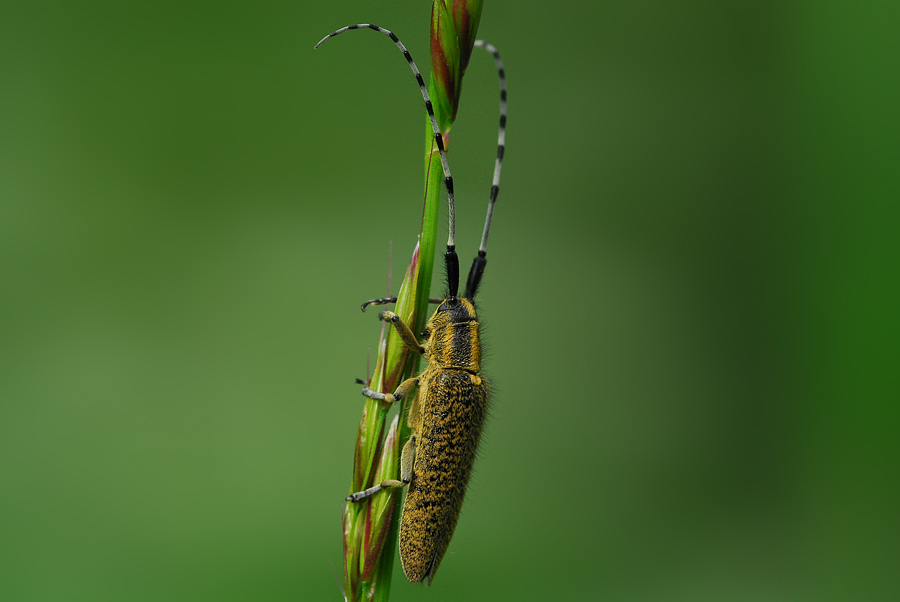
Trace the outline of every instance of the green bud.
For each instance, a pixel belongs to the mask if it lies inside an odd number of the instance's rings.
[[[345,579],[345,588],[346,599],[352,601],[358,600],[361,584],[358,559],[360,547],[360,537],[362,521],[358,520],[359,514],[351,507],[351,503],[347,502],[342,518]]]
[[[481,16],[483,0],[434,0],[433,5],[431,31],[431,45],[433,102],[442,132],[446,133],[455,121],[461,92],[462,79],[469,62]]]
[[[345,591],[350,601],[369,599],[371,593],[377,590],[376,583],[380,577],[379,560],[383,560],[382,551],[387,547],[393,555],[396,542],[386,547],[398,495],[396,489],[381,491],[359,502],[345,504],[342,518],[345,579]],[[385,420],[390,404],[367,398],[358,430],[354,458],[354,468],[351,493],[399,476],[399,444],[401,411],[396,415],[385,436]],[[381,392],[392,392],[403,378],[403,370],[411,353],[389,324],[383,323],[375,368],[369,387]],[[395,311],[408,323],[414,323],[417,286],[421,256],[417,244],[399,291]]]
[[[391,517],[396,504],[397,494],[396,489],[385,489],[372,496],[366,508],[365,515],[365,525],[362,537],[362,555],[360,559],[361,570],[360,577],[363,581],[371,581],[374,569],[389,530]],[[398,431],[399,414],[394,419],[386,436],[380,460],[374,475],[373,482],[378,483],[386,479],[394,479],[397,475],[399,460]]]

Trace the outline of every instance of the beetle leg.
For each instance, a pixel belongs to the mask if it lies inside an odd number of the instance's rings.
[[[396,331],[408,348],[421,354],[425,354],[425,349],[420,345],[411,329],[401,318],[394,313],[386,310],[379,313],[379,319],[391,322],[394,326]]]
[[[391,479],[387,479],[372,487],[362,491],[354,493],[344,499],[347,501],[357,502],[370,496],[383,489],[398,488],[405,487],[410,483],[412,475],[412,468],[415,456],[415,436],[412,436],[404,446],[401,455],[401,480]]]
[[[400,467],[402,484],[407,485],[410,483],[412,476],[412,471],[416,450],[416,436],[414,433],[406,442],[401,453],[401,463]]]
[[[383,305],[397,302],[397,297],[391,297],[382,298],[369,300],[361,304],[361,309],[364,313],[369,305]],[[439,304],[443,302],[444,298],[433,297],[429,297],[429,304]]]
[[[421,419],[422,415],[421,412],[423,393],[423,389],[427,389],[428,385],[426,381],[425,383],[420,382],[420,387],[412,401],[409,405],[409,409],[407,417],[407,425],[414,433],[422,431]],[[424,377],[420,376],[420,381]]]
[[[419,384],[419,377],[413,377],[401,382],[393,394],[387,394],[378,392],[366,387],[363,389],[362,394],[367,397],[381,401],[385,401],[391,403],[402,398]]]

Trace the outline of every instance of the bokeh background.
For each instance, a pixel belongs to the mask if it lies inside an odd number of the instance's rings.
[[[411,586],[397,572],[394,600],[895,600],[900,598],[897,306],[900,19],[893,3],[652,1],[634,3],[486,0],[480,33],[505,54],[510,92],[508,151],[480,307],[490,353],[485,365],[497,388],[492,419],[456,537],[431,589]],[[395,286],[416,240],[422,195],[423,106],[406,64],[389,41],[371,32],[350,33],[313,52],[318,38],[344,24],[371,21],[396,30],[422,66],[427,65],[430,2],[338,1],[326,2],[4,2],[0,16],[0,601],[339,600],[341,497],[347,493],[355,433],[362,405],[357,384],[380,331],[375,315],[359,313],[359,302],[386,292],[392,243]],[[492,173],[497,107],[496,72],[487,54],[473,56],[450,151],[458,188],[458,240],[465,264],[476,248]]]

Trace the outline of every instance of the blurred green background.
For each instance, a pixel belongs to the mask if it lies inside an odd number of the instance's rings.
[[[496,392],[493,413],[459,529],[432,588],[412,587],[396,571],[395,600],[897,600],[900,594],[897,314],[900,21],[896,4],[808,2],[522,2],[486,0],[480,34],[505,54],[510,90],[508,152],[480,306]],[[386,292],[391,241],[396,286],[416,238],[422,199],[422,103],[406,64],[389,41],[369,31],[344,36],[313,52],[320,36],[347,23],[372,22],[395,29],[424,68],[427,63],[430,2],[339,1],[329,2],[6,2],[0,14],[0,600],[339,600],[341,497],[347,493],[355,433],[362,406],[357,384],[381,329],[374,314],[360,314],[359,302]],[[496,75],[487,53],[474,54],[450,151],[458,193],[458,240],[464,265],[476,250],[493,167],[497,105]]]

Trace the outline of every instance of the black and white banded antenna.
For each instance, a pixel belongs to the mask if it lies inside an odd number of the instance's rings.
[[[496,47],[483,40],[476,40],[473,46],[485,49],[493,55],[498,72],[500,89],[500,113],[498,135],[498,146],[492,184],[486,218],[481,242],[478,253],[472,264],[467,280],[466,293],[466,298],[471,299],[475,296],[487,263],[486,258],[487,244],[494,206],[499,192],[499,185],[503,159],[505,151],[505,136],[507,117],[507,89],[504,65]]]
[[[438,126],[430,98],[422,77],[410,53],[394,33],[389,30],[373,24],[352,24],[339,29],[327,35],[315,45],[316,49],[328,39],[350,30],[363,29],[370,29],[388,36],[402,52],[415,76],[425,102],[426,110],[432,124],[434,135],[434,139],[439,151],[444,175],[444,181],[448,194],[449,216],[449,229],[447,247],[445,258],[449,290],[448,299],[455,300],[458,293],[459,273],[459,264],[455,249],[455,208],[453,188],[453,181],[443,143],[443,137]]]

